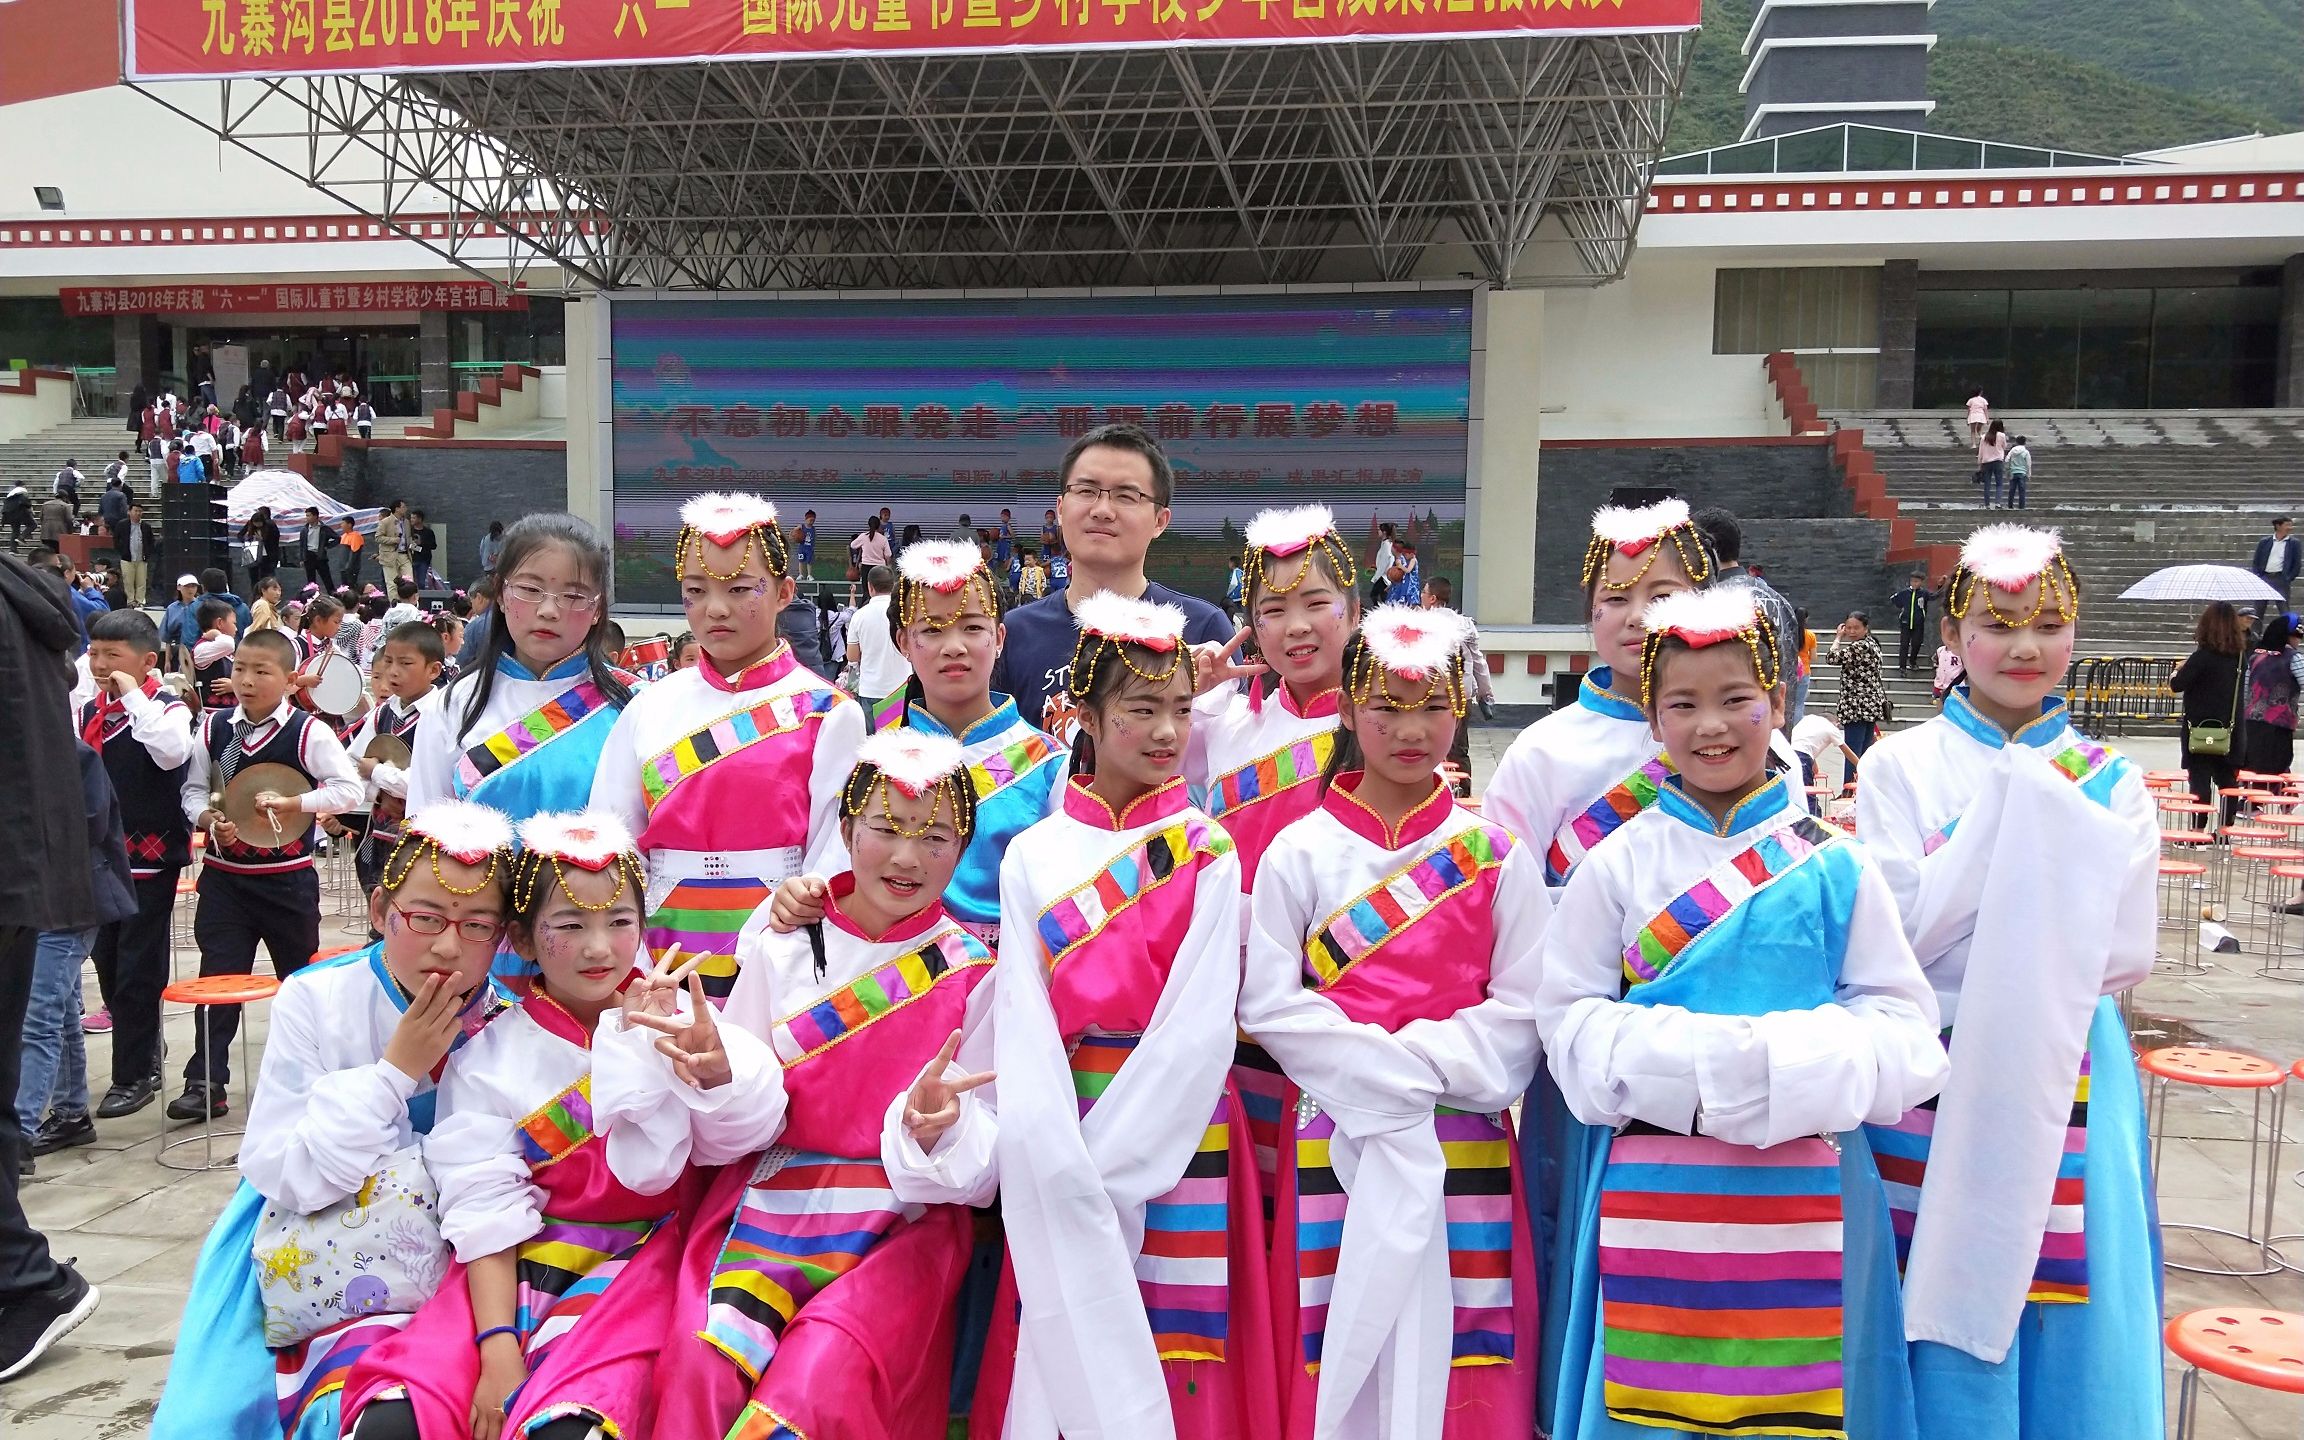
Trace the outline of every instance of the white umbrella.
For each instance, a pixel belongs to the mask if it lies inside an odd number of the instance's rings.
[[[2249,570],[2238,566],[2211,564],[2188,564],[2164,568],[2142,579],[2121,594],[2120,599],[2133,600],[2257,602],[2282,599],[2279,591]]]

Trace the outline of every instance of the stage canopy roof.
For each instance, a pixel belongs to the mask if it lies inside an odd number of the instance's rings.
[[[1442,271],[1510,285],[1595,283],[1621,275],[1685,65],[1697,0],[403,0],[128,0],[124,62],[129,82],[231,141],[476,271],[518,284],[543,260],[576,286],[730,291],[1385,281]]]

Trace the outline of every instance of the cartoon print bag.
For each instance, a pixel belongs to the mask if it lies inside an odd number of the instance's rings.
[[[263,1306],[266,1343],[275,1349],[291,1346],[356,1317],[379,1314],[412,1314],[435,1293],[448,1268],[451,1252],[441,1234],[437,1189],[415,1144],[400,1150],[350,1198],[306,1215],[268,1204],[260,1218],[252,1248]]]

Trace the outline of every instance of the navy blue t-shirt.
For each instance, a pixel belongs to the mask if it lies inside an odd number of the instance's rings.
[[[1065,686],[1080,630],[1063,595],[1053,594],[1010,611],[1006,617],[1006,643],[994,667],[992,689],[1013,696],[1020,716],[1029,724],[1041,726],[1046,699]],[[1152,581],[1142,599],[1175,605],[1187,615],[1186,644],[1228,641],[1235,629],[1220,608]]]

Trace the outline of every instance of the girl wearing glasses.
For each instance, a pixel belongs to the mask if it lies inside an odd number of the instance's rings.
[[[591,803],[615,814],[637,835],[650,872],[645,943],[651,955],[700,957],[705,993],[723,1002],[735,984],[737,933],[780,883],[806,869],[837,874],[847,859],[839,835],[839,797],[866,726],[857,702],[803,664],[778,632],[778,615],[795,598],[787,546],[772,503],[748,494],[704,494],[683,506],[673,565],[689,625],[704,650],[696,667],[665,676],[632,700],[607,739],[590,789]]]
[[[370,905],[370,922],[384,938],[361,949],[303,967],[279,991],[239,1161],[244,1179],[204,1244],[153,1434],[173,1440],[280,1440],[337,1436],[340,1394],[354,1360],[402,1327],[431,1295],[339,1273],[350,1256],[325,1260],[295,1243],[285,1224],[336,1207],[410,1231],[419,1255],[440,1250],[437,1222],[421,1209],[389,1214],[368,1206],[372,1177],[406,1178],[430,1190],[417,1142],[432,1128],[443,1067],[492,1014],[485,978],[506,918],[512,828],[504,815],[484,807],[447,800],[414,815],[384,862]]]
[[[612,813],[591,811],[533,817],[523,825],[511,887],[510,940],[540,970],[532,993],[495,1020],[445,1078],[442,1121],[425,1140],[425,1158],[438,1182],[440,1230],[457,1260],[417,1319],[355,1366],[344,1405],[364,1440],[524,1435],[556,1440],[655,1434],[657,1354],[671,1325],[684,1237],[708,1172],[766,1145],[783,1113],[782,1091],[770,1052],[745,1032],[718,1029],[691,964],[637,975],[644,874],[630,835]]]

